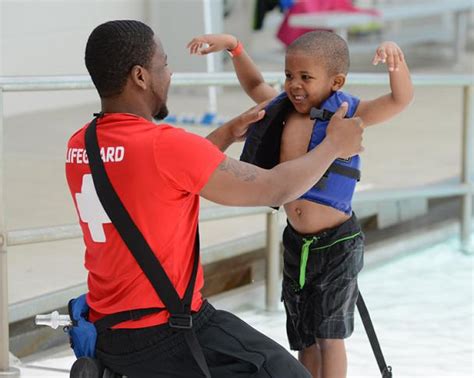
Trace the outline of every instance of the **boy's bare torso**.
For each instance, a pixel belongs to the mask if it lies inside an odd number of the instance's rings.
[[[298,199],[284,205],[285,211],[292,226],[299,232],[305,234],[313,233],[337,226],[347,220],[350,216],[331,207],[323,205],[311,201]],[[309,119],[308,115],[303,115],[293,111],[287,118],[283,131],[281,143],[280,158],[280,162],[296,159],[307,152],[312,133],[314,121]]]

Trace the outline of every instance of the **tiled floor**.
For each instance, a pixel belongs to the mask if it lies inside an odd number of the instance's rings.
[[[473,351],[473,281],[474,257],[460,253],[457,238],[452,238],[420,251],[414,251],[383,265],[367,268],[360,276],[360,289],[368,306],[387,361],[393,368],[395,378],[421,377],[474,377],[474,371],[472,363]],[[285,331],[285,317],[283,309],[271,313],[264,310],[264,285],[257,284],[251,287],[210,299],[216,307],[230,310],[259,330],[287,347]],[[359,318],[357,318],[355,334],[347,341],[349,365],[349,377],[379,377],[378,369]],[[63,351],[30,362],[21,367],[22,377],[47,376],[53,377],[68,376],[67,370],[74,360],[71,351]]]

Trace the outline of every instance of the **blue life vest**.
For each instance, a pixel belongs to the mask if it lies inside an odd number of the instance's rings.
[[[279,164],[280,160],[280,146],[283,129],[288,113],[295,110],[284,91],[272,100],[266,107],[266,114],[263,119],[251,125],[240,159],[266,169],[270,169]],[[337,159],[326,172],[321,180],[300,198],[308,200],[332,207],[348,214],[352,212],[351,203],[356,184],[360,177],[360,157],[357,155],[347,160]],[[355,113],[360,99],[339,91],[334,93],[322,103],[321,109],[312,108],[311,113],[311,118],[317,118],[314,125],[308,151],[314,148],[324,139],[329,120],[332,115],[345,100],[349,105],[346,117],[352,117]]]

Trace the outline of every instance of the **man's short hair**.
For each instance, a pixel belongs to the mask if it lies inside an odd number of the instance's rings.
[[[338,35],[332,32],[326,31],[313,31],[304,34],[292,42],[287,49],[287,53],[296,52],[296,51],[305,53],[323,61],[328,71],[328,74],[333,75],[340,73],[347,74],[349,69],[350,60],[348,47],[346,41]]]
[[[96,27],[92,32],[87,42],[85,54],[85,63],[94,84],[101,98],[111,97],[121,93],[126,83],[128,75],[133,66],[138,65],[145,67],[149,67],[155,48],[154,32],[150,27],[140,21],[128,20],[118,20],[104,23]]]

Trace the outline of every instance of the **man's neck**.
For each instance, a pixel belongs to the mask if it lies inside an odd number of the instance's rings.
[[[153,118],[150,111],[142,104],[137,102],[133,103],[129,101],[124,100],[119,97],[112,98],[101,98],[101,111],[104,113],[124,113],[133,114],[153,122]]]

